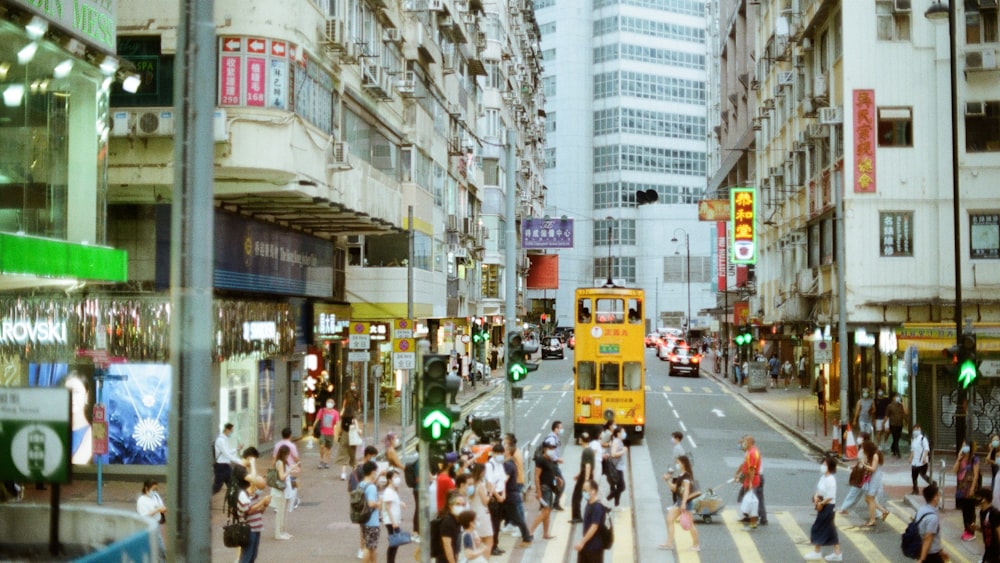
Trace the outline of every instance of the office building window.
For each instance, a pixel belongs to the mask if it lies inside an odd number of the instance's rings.
[[[600,257],[594,259],[594,275],[595,279],[605,279],[609,277],[614,280],[623,280],[628,283],[635,283],[636,277],[636,259],[632,257],[627,257],[613,256],[611,257]],[[608,265],[610,261],[611,267],[611,271],[609,276]]]
[[[877,130],[879,147],[912,147],[912,108],[879,108]]]
[[[877,39],[884,41],[908,41],[910,38],[910,11],[896,11],[895,6],[896,0],[876,0]]]
[[[1000,101],[987,101],[985,102],[966,102],[965,117],[966,141],[966,152],[1000,152]]]

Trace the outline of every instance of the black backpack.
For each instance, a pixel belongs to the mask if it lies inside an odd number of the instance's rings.
[[[442,521],[441,518],[435,518],[430,521],[430,539],[431,543],[430,550],[430,556],[433,558],[441,558],[445,557],[442,543],[441,526]]]
[[[913,520],[908,524],[901,537],[901,549],[904,555],[912,559],[919,559],[921,553],[923,542],[923,538],[920,533],[919,528],[919,523],[931,513],[926,513],[918,519]]]
[[[350,518],[352,523],[359,524],[367,523],[371,516],[373,509],[369,506],[365,492],[370,484],[363,483],[349,493],[350,505]]]
[[[416,488],[419,480],[419,459],[406,464],[404,468],[404,476],[406,485],[411,488]]]

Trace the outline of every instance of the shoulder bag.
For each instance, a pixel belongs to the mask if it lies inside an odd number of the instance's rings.
[[[267,485],[275,489],[280,490],[284,490],[286,487],[286,483],[280,479],[276,468],[272,467],[267,471],[266,476],[266,481]]]

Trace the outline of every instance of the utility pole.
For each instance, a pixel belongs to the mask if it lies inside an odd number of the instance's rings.
[[[506,141],[505,212],[505,310],[505,337],[516,329],[517,264],[516,213],[516,160],[515,151],[516,137],[513,129],[508,129]],[[504,418],[504,427],[507,432],[515,433],[513,406],[513,386],[508,380],[505,385]],[[510,346],[505,341],[505,366],[510,366]]]

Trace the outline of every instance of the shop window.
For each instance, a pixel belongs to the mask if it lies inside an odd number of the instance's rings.
[[[912,147],[912,108],[878,108],[878,147]]]
[[[876,0],[877,36],[878,40],[885,41],[908,41],[910,38],[910,11],[896,11],[895,6],[896,0]]]
[[[967,102],[965,109],[966,152],[1000,152],[1000,101],[987,101],[985,102]]]
[[[120,82],[115,82],[112,86],[110,101],[111,107],[169,107],[174,105],[173,97],[174,85],[174,55],[162,54],[160,48],[161,42],[159,36],[118,36],[117,53],[121,58],[134,64],[141,79],[140,87],[134,94],[123,91]]]

